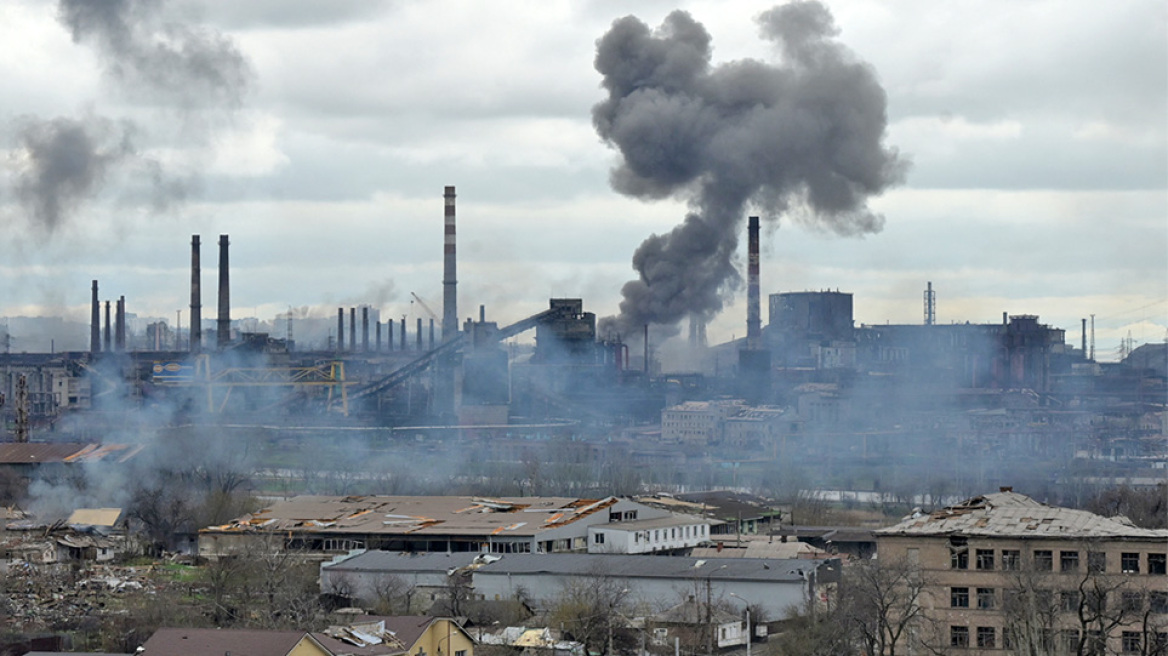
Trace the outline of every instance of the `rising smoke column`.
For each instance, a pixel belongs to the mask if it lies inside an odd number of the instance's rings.
[[[214,30],[167,19],[163,0],[61,0],[57,8],[58,19],[70,32],[75,43],[92,47],[100,58],[106,75],[120,93],[152,110],[166,112],[166,126],[180,133],[182,143],[201,146],[209,140],[216,117],[240,107],[252,75],[245,59],[231,41]],[[147,197],[156,212],[186,197],[194,181],[192,173],[170,171],[163,163],[144,154],[142,145],[152,136],[144,123],[128,118],[114,120],[91,113],[81,118],[60,116],[54,118],[22,117],[15,123],[15,177],[12,183],[14,194],[34,223],[50,233],[59,228],[81,203],[99,195],[106,180],[120,174]]]
[[[686,12],[674,11],[655,32],[633,15],[618,20],[599,41],[595,63],[609,97],[593,108],[593,121],[599,135],[622,155],[611,175],[611,185],[620,193],[647,200],[679,195],[687,198],[691,209],[682,223],[666,234],[649,236],[634,253],[633,265],[640,277],[623,285],[619,316],[605,327],[628,334],[649,323],[672,327],[689,314],[707,321],[721,310],[724,298],[741,281],[733,263],[742,216],[749,204],[773,219],[785,213],[810,227],[849,236],[880,231],[884,218],[868,210],[867,199],[902,179],[907,164],[894,149],[882,146],[886,125],[886,99],[873,70],[832,37],[838,34],[827,8],[813,0],[777,6],[758,17],[762,36],[776,43],[782,58],[778,65],[750,59],[711,66],[711,36]]]

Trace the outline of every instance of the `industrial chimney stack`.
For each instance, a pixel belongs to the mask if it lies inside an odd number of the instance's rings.
[[[755,350],[760,347],[761,327],[760,292],[760,277],[759,216],[750,216],[748,227],[748,306],[747,329],[747,349]]]
[[[191,248],[190,317],[190,329],[189,350],[193,353],[200,353],[202,343],[201,326],[201,276],[200,253],[200,235],[192,235]]]
[[[217,344],[220,349],[226,347],[230,340],[230,304],[229,281],[229,244],[228,235],[220,235],[219,242],[219,278],[218,299]]]
[[[458,330],[456,263],[456,226],[455,201],[456,195],[454,186],[446,186],[444,195],[445,207],[444,265],[442,339],[446,341],[454,338]]]
[[[93,355],[101,351],[101,328],[100,323],[101,319],[100,306],[100,302],[98,298],[98,281],[93,279],[92,284],[91,315],[91,331],[90,350]]]

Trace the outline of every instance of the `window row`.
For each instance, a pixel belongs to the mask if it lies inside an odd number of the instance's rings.
[[[673,527],[668,529],[658,529],[650,531],[638,531],[634,533],[634,543],[648,542],[659,542],[665,540],[674,540],[680,538],[684,539],[697,538],[703,538],[708,536],[708,528],[705,524],[698,526]]]
[[[1108,593],[1102,590],[1088,590],[1085,595],[1078,590],[1034,590],[1031,596],[1024,598],[1022,591],[1006,588],[1003,592],[1003,603],[1007,611],[1020,607],[1036,608],[1043,612],[1048,611],[1077,612],[1084,610],[1094,613],[1104,612],[1108,606]],[[1153,591],[1146,593],[1140,590],[1123,590],[1111,595],[1117,596],[1121,611],[1141,613],[1146,609],[1153,614],[1168,614],[1168,591]],[[972,603],[979,610],[990,610],[999,606],[995,588],[972,587],[950,587],[950,608],[970,608]]]
[[[1047,629],[1039,633],[1037,648],[1044,653],[1059,650],[1067,653],[1083,653],[1089,656],[1103,656],[1106,652],[1106,637],[1099,631],[1087,631],[1080,651],[1080,643],[1082,635],[1077,629],[1051,630]],[[976,627],[975,642],[971,644],[970,628],[966,626],[955,625],[950,627],[950,647],[967,648],[974,646],[983,649],[992,649],[997,648],[998,631],[996,627]],[[1143,653],[1144,633],[1137,631],[1123,631],[1120,635],[1121,653]],[[1148,634],[1150,644],[1148,653],[1163,653],[1168,647],[1168,633],[1158,632]],[[1014,636],[1014,632],[1008,628],[1001,631],[1001,647],[1005,649],[1013,649],[1015,643],[1023,644],[1024,638]]]
[[[973,563],[975,569],[988,571],[998,569],[998,557],[1000,552],[1000,569],[1006,571],[1019,571],[1022,567],[1021,551],[1010,549],[975,549]],[[1142,553],[1137,552],[1122,552],[1118,570],[1123,573],[1138,573],[1142,571],[1154,575],[1168,575],[1168,553],[1147,553],[1145,567],[1141,570]],[[964,542],[964,538],[952,538],[950,542],[951,569],[970,570],[970,553]],[[1059,550],[1058,555],[1058,572],[1079,572],[1081,565],[1080,552],[1076,550]],[[1055,550],[1034,550],[1031,561],[1035,571],[1055,571]],[[1086,555],[1086,568],[1088,572],[1109,572],[1106,552],[1088,551]]]

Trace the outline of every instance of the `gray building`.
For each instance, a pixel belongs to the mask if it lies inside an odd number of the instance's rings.
[[[647,608],[669,607],[691,598],[710,603],[757,604],[771,617],[778,618],[788,607],[800,605],[810,600],[825,600],[838,580],[840,560],[702,559],[679,557],[601,554],[510,554],[473,570],[474,592],[486,599],[508,599],[523,591],[535,607],[546,607],[561,594],[573,579],[607,575],[622,581],[629,591],[629,601]]]

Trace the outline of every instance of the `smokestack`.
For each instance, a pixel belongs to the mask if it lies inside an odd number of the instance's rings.
[[[100,302],[98,298],[98,281],[93,279],[91,290],[92,290],[91,307],[91,329],[90,352],[95,354],[101,351]]]
[[[337,351],[344,351],[344,308],[338,308],[337,325]]]
[[[366,306],[362,308],[362,351],[367,352],[369,351],[369,308]]]
[[[443,290],[443,303],[442,336],[443,342],[452,339],[458,331],[456,264],[455,186],[446,186],[444,195],[445,203],[444,271]]]
[[[387,320],[387,351],[393,352],[394,348],[394,321],[391,317],[391,319]]]
[[[935,325],[935,294],[930,280],[927,284],[927,288],[924,295],[924,301],[925,325]]]
[[[375,345],[377,353],[382,351],[382,325],[379,320],[375,322],[376,326],[376,341]]]
[[[759,251],[759,216],[750,216],[748,226],[748,306],[747,329],[747,348],[753,350],[758,349],[761,335],[760,286]]]
[[[105,304],[104,331],[103,340],[104,352],[111,352],[111,302],[107,300]]]
[[[1087,353],[1087,319],[1082,317],[1081,322],[1081,338],[1082,350],[1085,357]],[[95,293],[95,298],[96,296],[96,290]],[[96,281],[95,284],[96,287]]]
[[[350,308],[349,345],[349,349],[356,352],[357,348],[356,319],[356,308]]]
[[[407,334],[406,317],[404,314],[401,323],[401,331],[400,342],[401,350],[404,351],[408,349]]]
[[[218,348],[223,348],[230,342],[230,304],[229,281],[229,244],[228,235],[220,235],[219,242],[219,278],[218,301],[217,338]]]
[[[416,321],[417,321],[416,346],[419,352],[423,350],[423,323],[422,318],[418,317]]]
[[[126,343],[125,297],[121,296],[116,303],[115,316],[115,333],[114,337],[115,343],[115,350],[119,352],[125,351]]]
[[[432,350],[435,344],[435,322],[432,317],[429,321],[429,348]]]
[[[643,367],[645,376],[648,376],[649,372],[649,324],[644,324],[643,334],[644,340],[644,360]]]
[[[191,248],[190,317],[190,340],[189,349],[192,354],[200,352],[202,343],[201,326],[201,276],[200,253],[200,235],[192,235]]]

